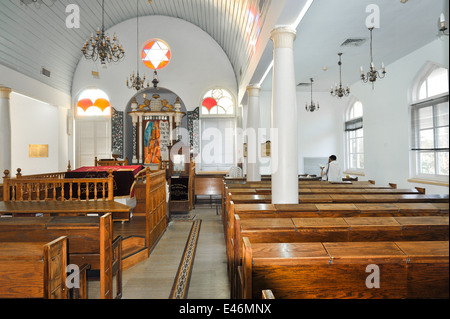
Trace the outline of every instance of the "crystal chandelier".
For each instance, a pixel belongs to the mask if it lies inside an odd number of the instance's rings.
[[[306,104],[306,108],[305,106],[306,111],[310,112],[314,112],[315,110],[319,110],[319,103],[317,103],[317,105],[313,102],[312,95],[313,88],[312,90],[313,82],[313,78],[310,78],[311,84],[311,101],[310,105]]]
[[[338,61],[339,69],[339,73],[340,81],[339,88],[337,84],[336,84],[334,90],[332,86],[331,88],[331,92],[330,92],[332,96],[335,96],[340,98],[344,96],[348,96],[350,93],[350,89],[348,85],[347,86],[345,90],[342,86],[342,75],[341,66],[342,64],[341,59],[342,53],[338,53],[339,57],[339,63]]]
[[[106,62],[117,62],[123,59],[125,54],[124,50],[120,44],[115,34],[111,42],[111,40],[108,34],[105,34],[104,21],[104,0],[102,0],[102,24],[101,31],[99,27],[95,36],[95,39],[93,34],[91,38],[86,41],[82,49],[82,51],[86,59],[91,59],[94,61],[100,60],[102,65],[106,67]]]
[[[146,78],[145,74],[141,79],[139,72],[139,19],[139,11],[138,4],[139,0],[136,1],[137,4],[136,6],[137,16],[137,56],[138,54],[137,61],[137,71],[136,76],[134,72],[129,78],[128,77],[126,83],[128,88],[133,89],[133,88],[137,91],[138,91],[146,86],[149,87],[149,85],[148,80],[146,83]]]
[[[372,34],[374,27],[370,27],[372,28],[369,28],[370,32],[370,56],[371,60],[370,69],[367,73],[367,75],[364,74],[364,70],[362,66],[361,67],[361,79],[364,83],[371,82],[373,87],[374,82],[378,79],[376,78],[383,79],[385,76],[386,72],[385,67],[383,62],[382,65],[382,70],[381,74],[377,71],[374,65],[373,60],[373,55],[372,50],[373,44]]]

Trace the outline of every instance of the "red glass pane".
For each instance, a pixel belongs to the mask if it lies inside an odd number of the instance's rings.
[[[94,105],[91,99],[83,99],[78,102],[77,106],[81,108],[85,111],[90,107]]]
[[[217,101],[214,99],[210,97],[206,98],[205,98],[202,103],[202,106],[206,107],[209,110],[207,111],[211,111],[212,108],[217,105]]]

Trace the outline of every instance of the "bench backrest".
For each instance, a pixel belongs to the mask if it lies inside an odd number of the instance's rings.
[[[69,263],[78,265],[80,267],[87,263],[90,264],[91,268],[100,270],[100,281],[101,299],[112,299],[113,262],[116,260],[117,252],[114,252],[113,239],[112,217],[109,212],[100,217],[89,217],[84,216],[80,217],[64,217],[60,216],[52,217],[44,217],[38,218],[34,217],[0,218],[0,246],[5,242],[35,242],[48,240],[52,238],[56,238],[63,235],[68,237],[69,244],[68,250],[69,254],[68,257]]]
[[[0,246],[0,298],[32,298],[63,299],[67,298],[66,284],[67,272],[66,274],[67,258],[67,237],[63,236],[48,243],[30,242],[2,242]]]
[[[448,266],[449,258],[449,241],[381,242],[329,243],[288,243],[278,244],[274,243],[254,244],[244,237],[242,298],[260,298],[261,290],[269,288],[280,299],[291,298],[295,299],[310,298],[425,298],[448,298],[449,294]],[[368,286],[368,277],[375,267],[380,270],[380,287],[373,290],[371,278]]]

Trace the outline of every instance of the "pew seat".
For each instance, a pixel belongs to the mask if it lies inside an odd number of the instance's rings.
[[[307,299],[311,298],[334,299],[363,299],[372,298],[376,299],[387,298],[399,299],[410,298],[449,298],[449,276],[448,270],[449,252],[449,241],[381,242],[355,242],[279,243],[251,243],[246,236],[243,240],[243,258],[242,267],[238,272],[242,279],[242,298],[261,299],[261,291],[270,288],[277,299]]]

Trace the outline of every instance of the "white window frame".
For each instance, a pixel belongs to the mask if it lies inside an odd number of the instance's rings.
[[[105,96],[108,96],[108,94],[102,90],[95,87],[88,87],[82,90],[81,90],[74,102],[73,114],[75,121],[75,167],[78,168],[81,166],[81,139],[80,134],[83,124],[89,122],[93,124],[95,128],[94,135],[96,135],[95,131],[100,127],[106,124],[105,129],[105,140],[104,142],[106,146],[105,150],[100,154],[92,154],[92,165],[94,165],[96,155],[99,159],[104,158],[111,158],[112,154],[112,141],[111,122],[111,118],[112,114],[104,115],[90,115],[82,116],[78,115],[77,110],[77,104],[82,93],[86,90],[93,89],[97,89],[102,91]],[[98,137],[97,136],[92,136],[94,143],[94,149],[99,148],[97,147]],[[111,107],[111,114],[112,112],[112,105]]]
[[[449,175],[438,174],[439,160],[439,153],[444,152],[449,152],[448,149],[440,150],[436,144],[437,142],[436,133],[438,126],[436,122],[436,108],[435,106],[446,101],[448,104],[449,98],[449,92],[444,93],[433,96],[428,96],[420,101],[419,99],[420,89],[427,80],[430,75],[438,68],[446,68],[430,62],[421,70],[423,70],[417,78],[414,86],[412,90],[412,102],[410,106],[410,129],[411,133],[410,148],[410,179],[407,181],[420,183],[442,185],[449,186]],[[417,140],[420,129],[415,125],[418,115],[418,110],[426,107],[432,107],[433,115],[433,127],[432,127],[434,139],[434,144],[433,149],[420,151],[420,147],[415,140]],[[425,174],[421,172],[420,163],[420,156],[421,152],[433,153],[435,160],[435,174]]]
[[[364,158],[364,131],[363,127],[353,131],[344,131],[345,148],[345,173],[364,176],[364,167],[354,167],[350,166],[352,154],[361,154]],[[359,121],[363,122],[363,115],[358,117],[353,116],[352,112],[354,108],[356,103],[362,103],[356,99],[352,99],[349,105],[345,114],[344,130],[346,126],[346,123],[353,121]],[[363,143],[363,150],[359,152],[353,152],[351,145],[352,141],[357,142],[358,139],[362,139]],[[362,132],[362,137],[351,137],[351,132],[355,132],[355,136],[358,131]],[[361,105],[363,109],[363,105],[361,104]]]
[[[224,117],[231,118],[229,117],[235,118],[236,116],[236,100],[235,96],[231,93],[231,91],[225,88],[215,87],[207,90],[206,90],[202,96],[199,107],[199,117],[202,118],[207,118],[215,117],[224,118]],[[233,104],[232,109],[233,107],[233,114],[207,114],[203,113],[203,107],[202,103],[203,101],[206,97],[206,93],[215,89],[219,89],[227,92],[230,96],[232,100]]]
[[[236,152],[238,143],[237,142],[236,134],[237,130],[236,113],[237,108],[236,105],[236,98],[233,93],[229,90],[225,88],[221,87],[208,88],[210,89],[205,91],[200,100],[199,111],[199,129],[200,133],[199,142],[199,148],[200,152],[198,157],[196,161],[196,170],[199,171],[205,172],[224,171],[228,172],[231,167],[236,165]],[[203,132],[205,125],[201,121],[207,122],[210,120],[220,120],[221,118],[232,121],[231,125],[234,130],[232,153],[233,163],[223,164],[219,163],[215,164],[207,163],[202,164],[202,154],[203,148],[211,142],[203,139]],[[202,113],[203,106],[202,105],[203,100],[207,97],[206,94],[212,90],[216,89],[220,89],[226,91],[230,96],[232,100],[233,104],[233,114],[206,114]],[[223,148],[222,151],[226,151],[226,146],[222,145]],[[223,137],[226,138],[230,137]]]

